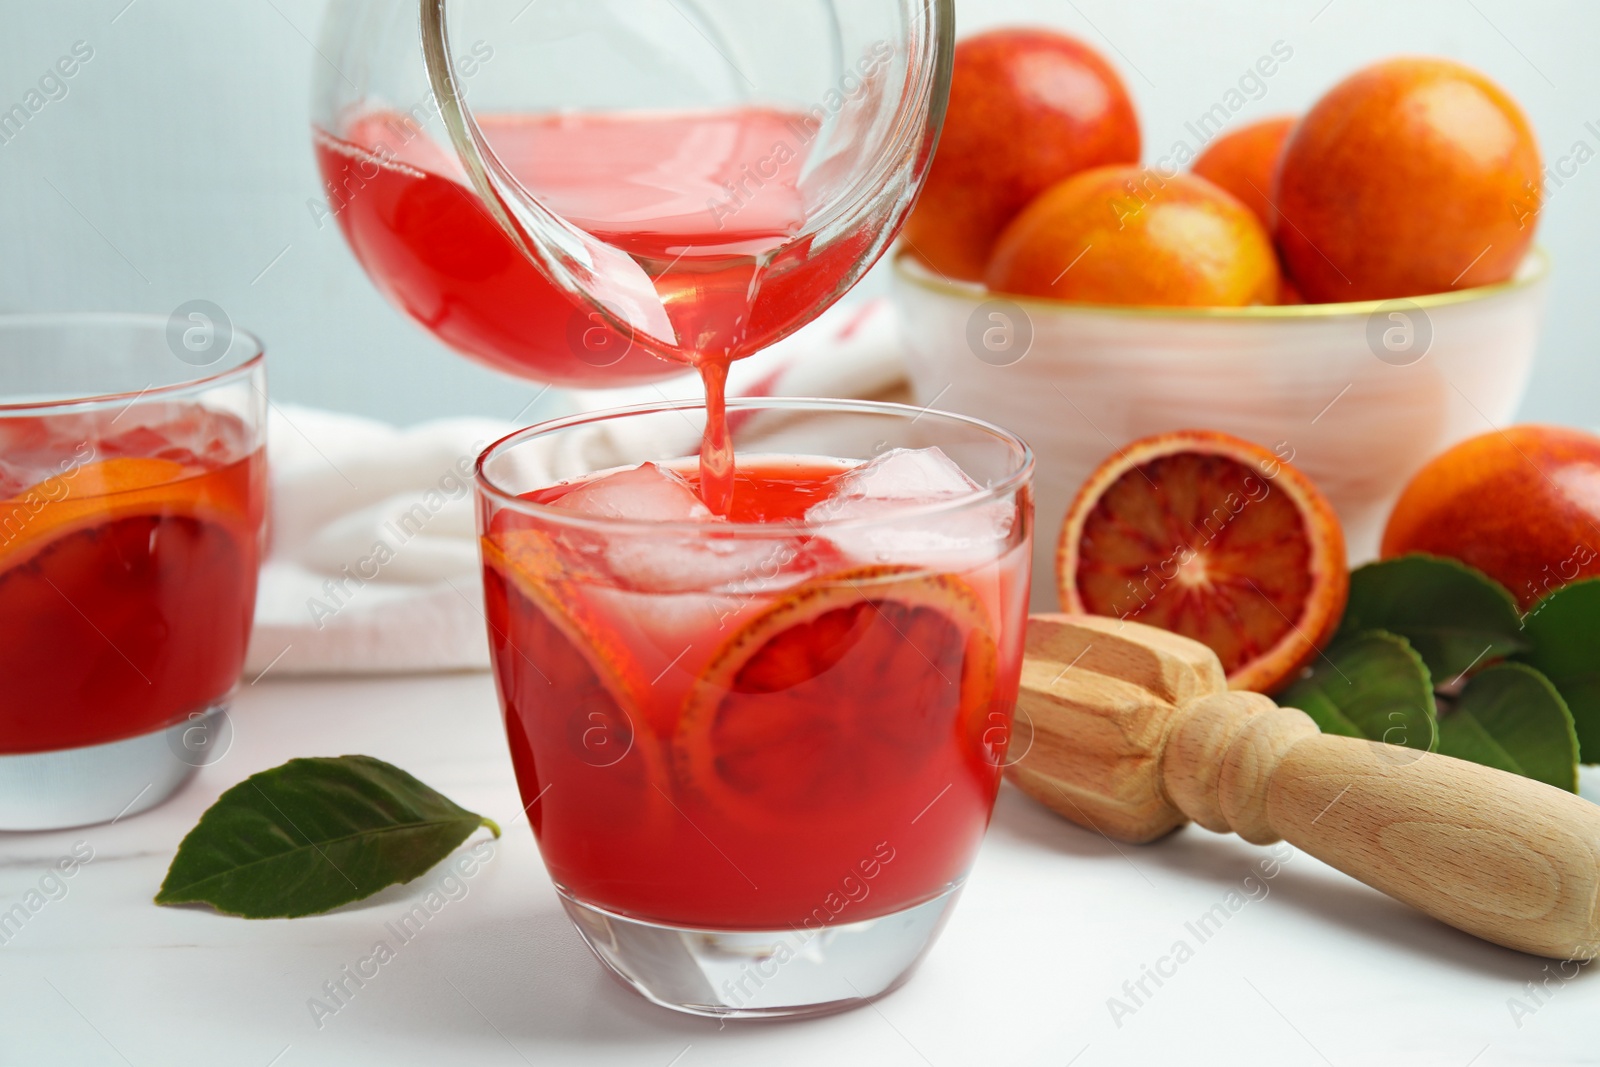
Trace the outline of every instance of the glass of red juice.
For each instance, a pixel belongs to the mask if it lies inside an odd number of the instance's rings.
[[[240,673],[250,632],[263,530],[265,494],[265,390],[262,348],[252,336],[233,329],[219,309],[198,303],[167,317],[122,315],[21,315],[0,317],[0,694],[0,830],[48,829],[106,821],[140,812],[164,800],[200,766],[220,756],[231,736],[225,707]]]
[[[850,401],[763,399],[729,403],[740,460],[730,514],[714,517],[697,496],[697,458],[705,410],[696,404],[662,404],[573,417],[524,430],[489,447],[478,463],[479,520],[491,651],[515,771],[531,825],[566,911],[601,962],[645,997],[669,1008],[715,1016],[800,1016],[848,1008],[897,986],[936,937],[960,891],[988,822],[1010,743],[1025,627],[1032,524],[1032,455],[1020,439],[975,419],[895,405]]]

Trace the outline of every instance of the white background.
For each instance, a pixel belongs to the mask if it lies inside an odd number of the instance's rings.
[[[74,0],[51,3],[0,0],[0,112],[19,101],[53,62],[80,39],[95,49],[65,98],[51,103],[11,143],[0,145],[0,312],[90,308],[167,313],[188,299],[209,298],[268,343],[276,398],[412,421],[450,413],[512,417],[539,389],[498,377],[451,354],[386,305],[367,282],[331,223],[319,230],[306,202],[321,193],[308,141],[308,102],[322,0]],[[1490,73],[1526,106],[1551,164],[1581,139],[1600,151],[1600,125],[1599,4],[1546,0],[1233,0],[1224,4],[1174,0],[959,0],[963,32],[998,22],[1047,22],[1078,34],[1108,54],[1128,82],[1143,116],[1147,160],[1157,158],[1278,39],[1295,50],[1261,98],[1235,120],[1303,108],[1344,73],[1380,56],[1406,51],[1456,56]],[[1554,255],[1555,277],[1548,328],[1524,417],[1588,426],[1600,371],[1591,350],[1600,307],[1591,296],[1600,285],[1600,162],[1590,162],[1552,196],[1539,237]]]

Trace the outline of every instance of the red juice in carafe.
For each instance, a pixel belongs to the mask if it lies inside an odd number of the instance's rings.
[[[656,285],[685,361],[746,356],[802,324],[838,295],[842,280],[872,241],[869,232],[838,240],[821,256],[811,256],[809,240],[793,241],[806,225],[808,207],[799,179],[814,128],[799,114],[755,107],[728,111],[651,114],[481,115],[478,122],[498,157],[522,184],[556,214],[634,257]],[[453,157],[410,119],[395,112],[369,112],[337,132],[316,130],[316,150],[334,216],[363,266],[391,299],[453,348],[512,373],[561,384],[607,386],[664,376],[680,369],[630,345],[552,285],[492,219]]]
[[[809,208],[801,179],[816,124],[798,113],[750,107],[720,111],[649,114],[479,115],[479,124],[495,153],[517,180],[555,214],[629,255],[653,284],[674,334],[669,355],[699,369],[707,387],[708,415],[704,450],[706,502],[720,514],[731,504],[732,448],[721,413],[727,363],[757,351],[804,324],[841,294],[847,277],[880,238],[868,226],[834,240],[817,254],[805,232]],[[596,311],[580,308],[542,274],[493,219],[452,156],[405,114],[377,111],[361,115],[338,133],[316,130],[316,149],[334,215],[360,262],[388,297],[447,344],[502,370],[563,385],[618,385],[665,376],[680,369],[610,328]]]

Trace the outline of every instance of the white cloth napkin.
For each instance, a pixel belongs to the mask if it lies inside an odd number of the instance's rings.
[[[268,431],[272,492],[271,531],[244,680],[247,685],[265,676],[352,674],[483,669],[488,666],[471,478],[473,462],[484,447],[517,427],[491,419],[445,419],[402,430],[372,419],[291,405],[273,405]],[[906,380],[893,313],[884,300],[838,306],[787,340],[733,366],[729,394],[905,399]],[[651,386],[569,394],[571,411],[701,396],[697,377],[685,376]],[[582,443],[585,458],[596,470],[626,462],[625,443],[609,430],[598,430]]]

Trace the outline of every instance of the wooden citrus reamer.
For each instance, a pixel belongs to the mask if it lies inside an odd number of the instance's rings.
[[[1037,615],[1029,623],[1019,708],[1032,723],[1032,745],[1007,774],[1023,791],[1074,822],[1127,842],[1148,842],[1190,821],[1264,845],[1282,839],[1393,897],[1482,939],[1554,959],[1591,959],[1600,954],[1600,807],[1555,787],[1449,757],[1351,737],[1324,735],[1308,716],[1257,694],[1228,691],[1217,657],[1198,642],[1140,624],[1089,616]]]

